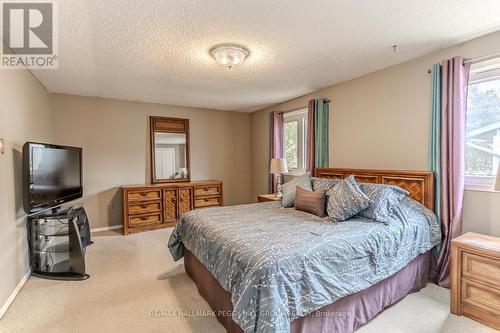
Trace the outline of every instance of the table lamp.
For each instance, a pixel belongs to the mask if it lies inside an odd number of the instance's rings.
[[[288,172],[287,163],[286,165],[286,160],[282,158],[272,158],[270,164],[270,174],[274,174],[277,175],[277,191],[276,195],[278,199],[282,198],[281,186],[281,182],[282,174]]]

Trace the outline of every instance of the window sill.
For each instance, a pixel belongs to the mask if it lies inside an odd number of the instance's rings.
[[[500,192],[493,190],[492,186],[476,186],[468,185],[466,186],[465,187],[465,191],[482,192],[500,193]]]
[[[493,190],[494,182],[495,180],[493,176],[477,176],[465,175],[465,190],[473,191],[486,192],[496,192]]]

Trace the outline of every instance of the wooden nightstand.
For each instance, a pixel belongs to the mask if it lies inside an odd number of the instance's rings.
[[[277,199],[276,194],[262,194],[257,196],[257,202],[263,202],[274,201],[278,201],[278,197]]]
[[[500,329],[500,238],[473,233],[467,233],[452,240],[451,245],[451,257],[450,261],[451,267],[450,275],[451,281],[451,312],[458,315],[464,315],[470,318],[481,322],[496,329]]]

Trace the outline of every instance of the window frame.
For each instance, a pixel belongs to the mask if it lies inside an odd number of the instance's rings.
[[[472,64],[469,75],[468,87],[472,85],[491,81],[500,80],[500,57],[491,59]],[[493,187],[495,179],[495,175],[490,176],[474,175],[469,175],[465,174],[465,181],[464,185],[466,190],[485,191],[493,191]],[[466,145],[465,150],[469,149],[469,145],[466,140]]]
[[[495,178],[494,176],[481,176],[469,175],[465,175],[465,189],[467,190],[484,191],[493,191],[493,187]]]
[[[300,109],[300,110],[289,112],[283,114],[283,126],[284,128],[286,123],[294,122],[298,122],[297,131],[297,162],[298,168],[288,168],[289,172],[284,175],[301,175],[306,172],[307,164],[307,135],[308,113],[308,109]],[[285,145],[286,139],[286,132],[287,131],[283,130],[283,142]],[[286,159],[286,151],[284,146],[283,149],[284,158]]]

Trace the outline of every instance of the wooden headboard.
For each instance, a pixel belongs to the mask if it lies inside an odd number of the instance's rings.
[[[357,182],[395,185],[407,190],[412,198],[421,203],[430,209],[434,211],[434,179],[432,171],[417,171],[395,170],[352,169],[346,168],[317,168],[314,176],[324,178],[336,178],[343,179],[353,174]]]

